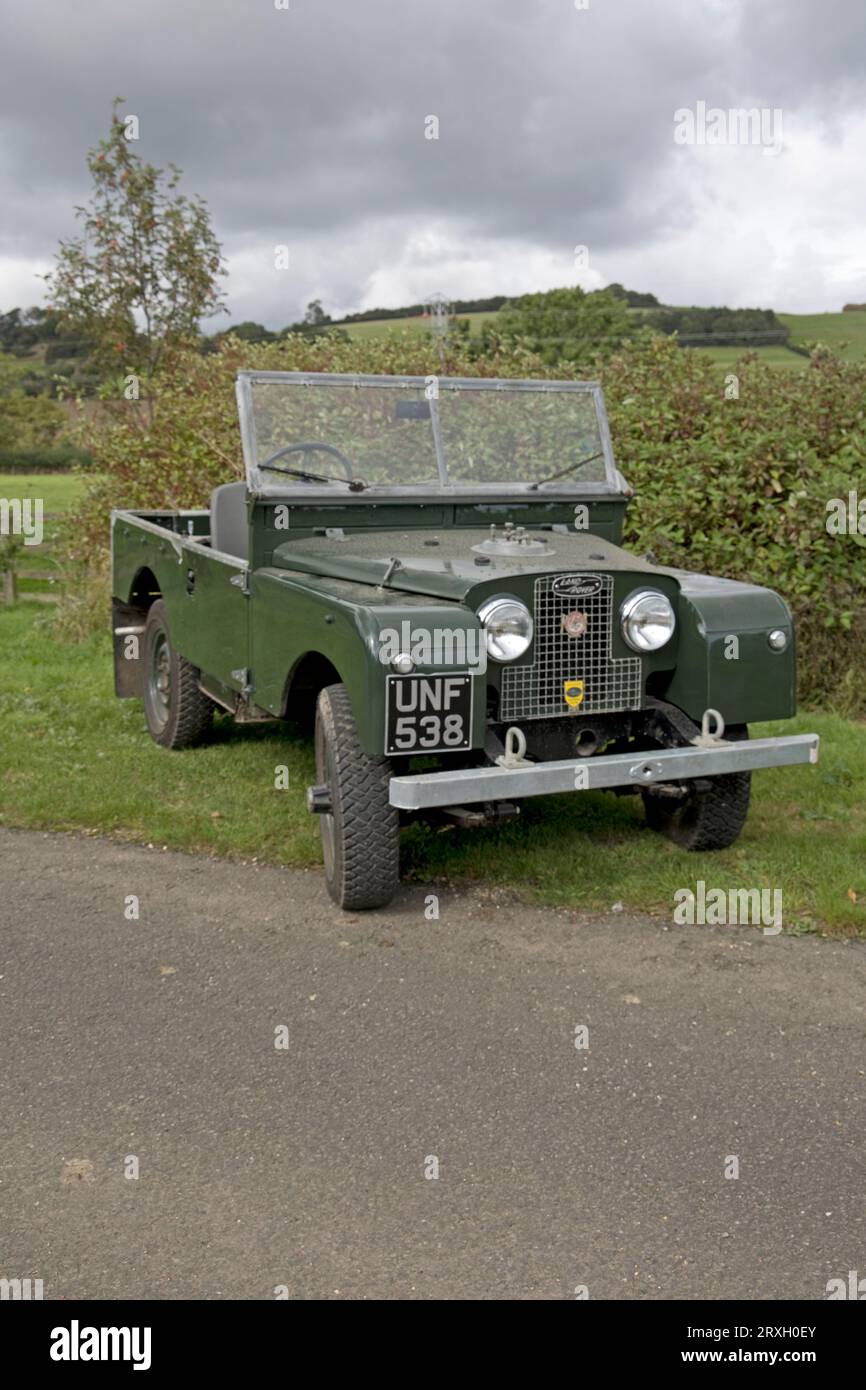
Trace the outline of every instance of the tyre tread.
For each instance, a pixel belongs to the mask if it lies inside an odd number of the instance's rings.
[[[688,824],[681,823],[666,808],[663,801],[644,792],[643,796],[648,826],[663,834],[678,846],[691,852],[709,852],[728,848],[737,840],[746,822],[750,803],[751,772],[740,772],[720,775],[709,779],[710,788],[698,794],[697,813]],[[738,741],[749,738],[746,726],[737,726],[726,734],[727,739]]]
[[[399,813],[389,803],[390,761],[384,757],[371,757],[362,749],[348,694],[343,684],[325,687],[319,698],[319,713],[325,724],[326,735],[332,742],[338,785],[332,788],[340,851],[335,857],[335,882],[328,885],[332,898],[345,910],[363,910],[384,906],[393,896],[399,881]]]

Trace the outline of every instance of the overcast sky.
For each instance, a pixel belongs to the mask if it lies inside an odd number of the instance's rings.
[[[0,0],[2,72],[0,87],[0,310],[45,300],[38,272],[49,269],[58,240],[74,233],[73,207],[89,196],[85,153],[106,131],[115,94],[141,122],[137,151],[150,162],[181,166],[184,190],[204,195],[227,257],[229,318],[284,326],[315,296],[333,313],[414,302],[437,290],[456,298],[518,293],[576,283],[592,289],[616,280],[672,303],[754,305],[798,312],[837,310],[848,300],[866,301],[866,3],[862,0],[588,0],[588,9],[567,0],[293,0],[282,10],[271,0],[38,0]],[[733,142],[713,145],[676,143],[675,112],[765,108],[779,151]],[[275,246],[289,247],[289,269],[275,268]],[[430,115],[438,119],[438,140],[424,138]]]

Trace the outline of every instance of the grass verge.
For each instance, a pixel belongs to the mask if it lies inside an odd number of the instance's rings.
[[[126,840],[291,866],[320,863],[317,825],[304,808],[304,787],[314,779],[311,741],[291,725],[241,727],[218,717],[212,742],[197,749],[172,754],[155,746],[146,734],[141,703],[114,698],[108,635],[74,646],[58,646],[49,615],[25,603],[0,610],[0,714],[4,733],[0,753],[0,823],[9,826],[102,833]],[[477,878],[512,888],[541,903],[608,911],[615,903],[671,917],[674,892],[703,879],[708,888],[781,888],[786,930],[819,931],[836,936],[866,936],[866,727],[826,714],[755,727],[755,734],[816,730],[823,738],[819,766],[758,772],[753,780],[753,808],[743,836],[730,850],[710,855],[687,855],[645,828],[639,799],[594,793],[527,800],[520,819],[497,830],[462,832],[412,826],[402,837],[404,875],[422,884],[441,879]],[[289,769],[289,789],[276,790],[277,768]]]

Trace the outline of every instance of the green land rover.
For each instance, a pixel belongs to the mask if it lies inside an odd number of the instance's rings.
[[[817,761],[817,735],[748,739],[748,724],[795,713],[795,651],[791,614],[781,596],[755,585],[661,567],[620,547],[630,489],[615,465],[601,388],[592,382],[241,372],[237,384],[245,476],[216,487],[206,510],[113,512],[112,529],[116,694],[143,700],[148,731],[164,748],[179,749],[204,738],[218,709],[241,722],[314,718],[317,782],[306,790],[307,808],[320,817],[327,888],[341,908],[384,906],[398,886],[400,822],[412,816],[445,817],[464,828],[509,819],[526,796],[600,789],[642,796],[648,824],[686,849],[711,850],[731,845],[747,818],[752,769]]]

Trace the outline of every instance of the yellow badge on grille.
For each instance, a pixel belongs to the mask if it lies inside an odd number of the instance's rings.
[[[563,691],[566,704],[571,708],[576,709],[582,704],[585,696],[585,682],[582,678],[573,680],[566,680],[563,684]]]

